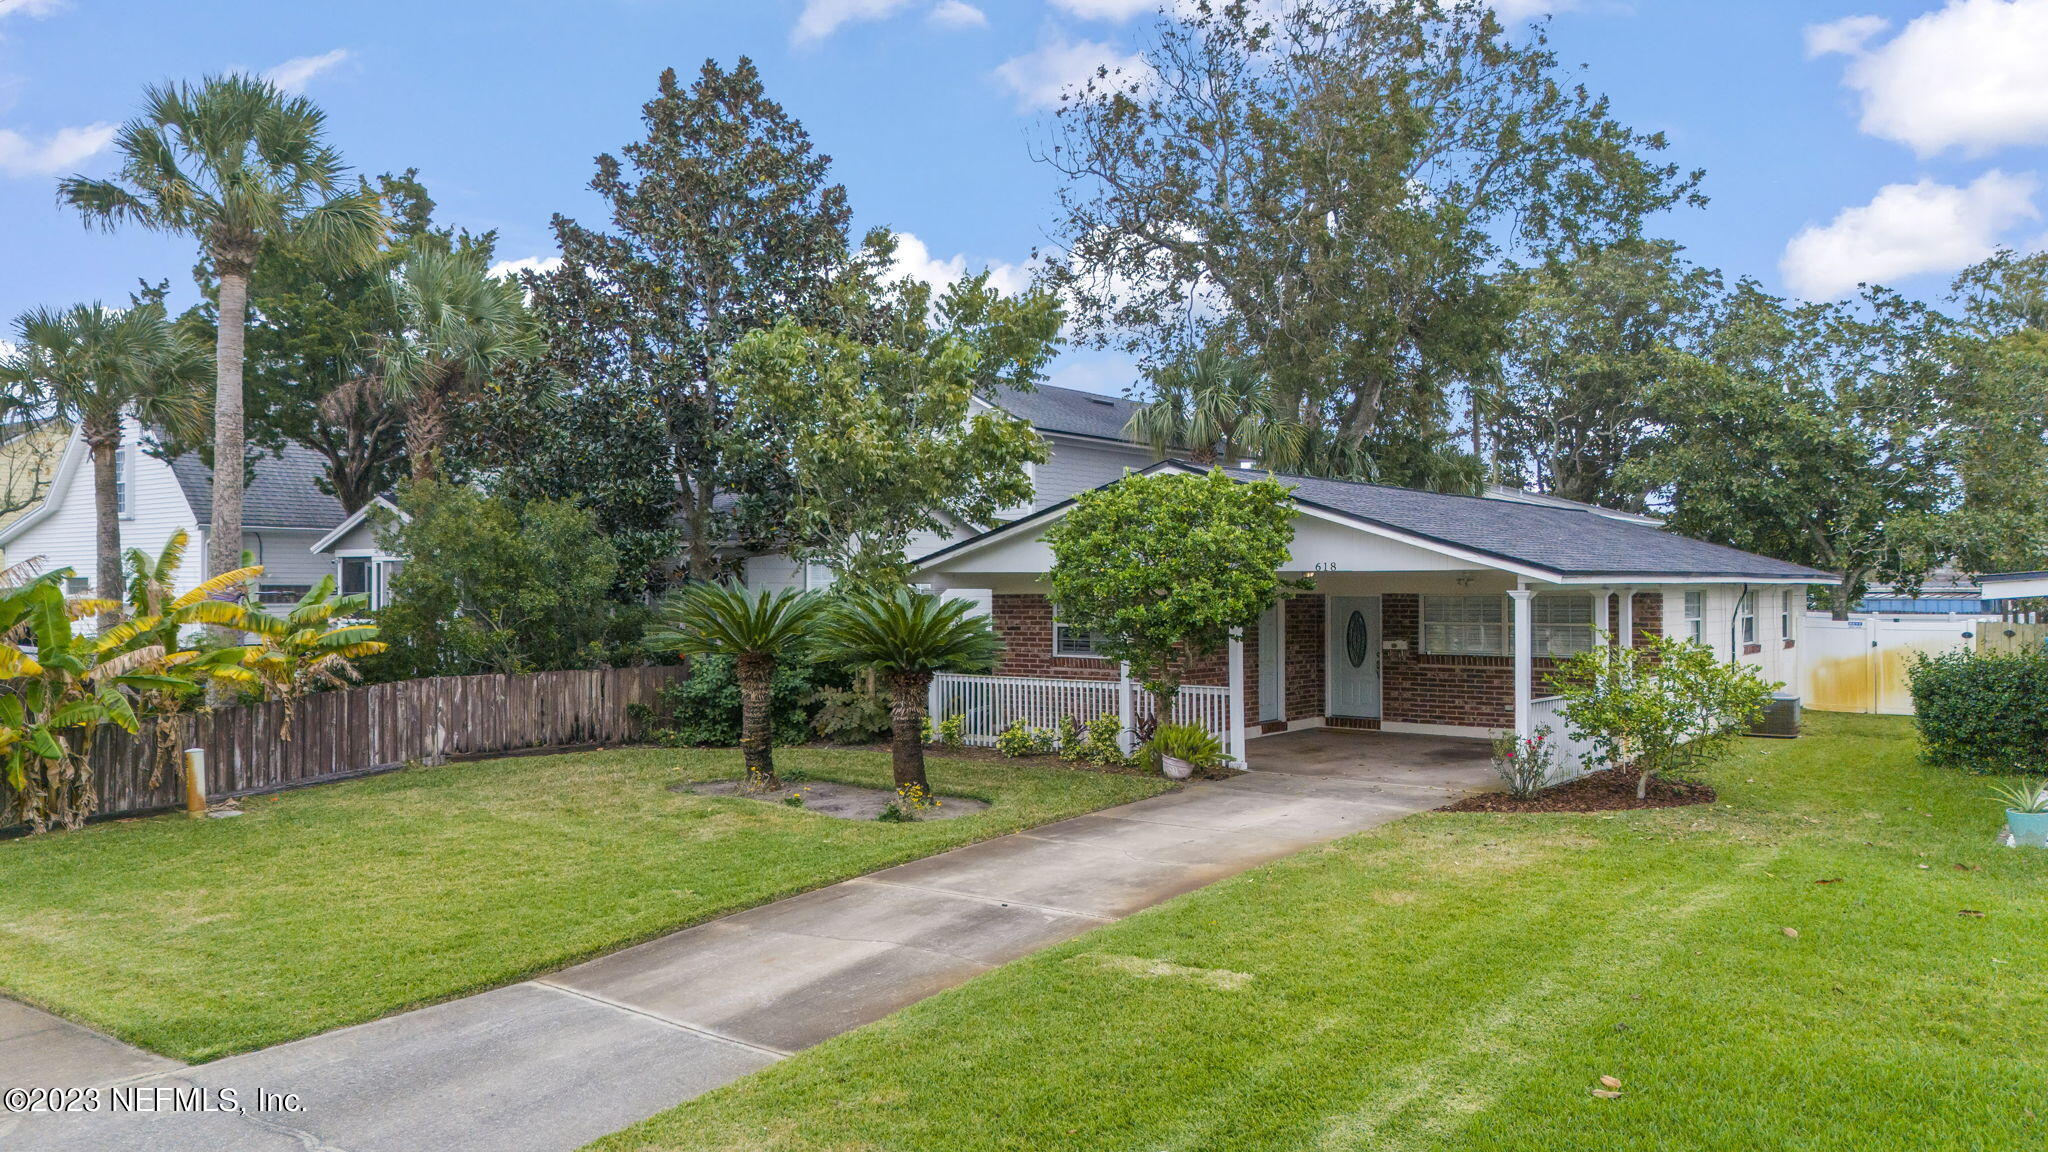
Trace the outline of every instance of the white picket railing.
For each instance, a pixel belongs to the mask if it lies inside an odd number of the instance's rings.
[[[1019,721],[1033,728],[1054,729],[1066,717],[1083,724],[1102,715],[1139,719],[1151,716],[1154,710],[1150,694],[1133,685],[1129,702],[1119,699],[1125,685],[1115,680],[1080,680],[943,673],[933,679],[928,706],[934,723],[957,714],[964,718],[963,740],[969,745],[992,746],[1000,733]],[[1182,686],[1175,700],[1175,721],[1200,724],[1228,748],[1230,744],[1229,689],[1220,687]]]

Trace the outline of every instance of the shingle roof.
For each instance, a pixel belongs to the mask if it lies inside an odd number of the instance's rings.
[[[1816,582],[1833,582],[1835,576],[1812,568],[1682,536],[1652,526],[1621,520],[1595,512],[1360,483],[1282,475],[1298,501],[1449,545],[1564,575],[1781,579],[1810,578]],[[1232,468],[1228,473],[1241,480],[1260,479],[1268,473]]]
[[[1131,417],[1143,405],[1136,401],[1050,385],[1039,385],[1033,392],[1007,387],[998,388],[995,401],[999,407],[1042,431],[1121,441],[1128,441],[1123,429]]]
[[[348,517],[338,500],[320,489],[317,482],[326,474],[327,458],[295,443],[287,445],[280,456],[261,455],[253,462],[253,479],[244,492],[243,522],[246,529],[298,529],[331,530]],[[201,526],[209,522],[212,508],[212,473],[195,454],[185,454],[169,463]]]

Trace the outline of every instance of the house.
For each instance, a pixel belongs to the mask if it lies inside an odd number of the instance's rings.
[[[348,558],[316,548],[352,517],[317,483],[325,474],[327,460],[311,450],[292,444],[281,455],[260,457],[252,463],[253,476],[245,492],[242,548],[266,569],[257,586],[261,601],[288,604],[329,574],[342,578],[348,591]],[[212,506],[212,473],[194,453],[167,462],[141,450],[141,426],[129,418],[117,467],[122,546],[154,554],[181,528],[191,540],[177,586],[187,590],[201,581]],[[72,568],[67,591],[87,592],[97,569],[95,504],[89,453],[79,435],[71,433],[41,499],[0,530],[0,551],[11,563],[38,557],[44,571]]]
[[[1294,488],[1295,538],[1286,577],[1311,579],[1314,591],[1291,596],[1248,629],[1227,654],[1191,671],[1175,713],[1210,726],[1243,763],[1260,736],[1304,728],[1371,729],[1468,737],[1565,727],[1545,681],[1558,660],[1613,634],[1641,646],[1664,634],[1699,640],[1727,659],[1755,666],[1767,680],[1797,684],[1806,585],[1834,581],[1826,572],[1672,534],[1643,517],[1545,500],[1451,495],[1328,479],[1281,477]],[[1074,504],[1063,498],[1008,524],[925,555],[913,577],[949,594],[985,597],[1004,649],[992,676],[941,676],[932,688],[935,715],[967,714],[970,736],[985,743],[1016,718],[1036,726],[1149,709],[1085,632],[1062,625],[1046,593],[1052,554],[1042,534]],[[1166,461],[1143,470],[1201,471],[1186,462]],[[1263,471],[1229,469],[1241,482],[1261,478]]]
[[[1081,492],[1118,479],[1128,469],[1141,469],[1155,462],[1156,455],[1146,446],[1131,442],[1124,427],[1141,406],[1140,402],[1050,385],[1041,385],[1031,392],[1004,385],[991,402],[977,397],[972,403],[975,414],[997,409],[1028,422],[1048,444],[1048,460],[1030,468],[1034,499],[1006,512],[1005,520],[1030,514]],[[748,557],[744,562],[744,581],[750,589],[818,588],[830,585],[833,573],[819,565],[803,566],[784,553]],[[907,551],[913,563],[926,554],[976,535],[984,526],[957,524],[947,533],[919,533]]]

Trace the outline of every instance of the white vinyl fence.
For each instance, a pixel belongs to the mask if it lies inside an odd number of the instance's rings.
[[[977,746],[993,746],[998,735],[1017,721],[1034,728],[1053,729],[1066,717],[1083,724],[1103,715],[1117,716],[1126,730],[1155,711],[1151,695],[1136,685],[1121,681],[949,674],[934,677],[927,706],[934,723],[956,714],[965,718],[964,743]],[[1219,687],[1183,686],[1176,697],[1174,719],[1178,722],[1200,724],[1227,748],[1231,747],[1229,689]]]
[[[1861,614],[1843,622],[1811,613],[1804,622],[1800,693],[1805,707],[1819,710],[1906,715],[1913,711],[1907,675],[1917,654],[1974,649],[1978,629],[2000,627],[1997,621],[1953,617],[1897,618]]]
[[[1555,758],[1550,782],[1563,782],[1583,775],[1597,767],[1589,762],[1594,750],[1591,741],[1572,738],[1562,712],[1564,702],[1562,697],[1549,696],[1532,699],[1530,709],[1532,735],[1538,729],[1548,726],[1551,730],[1548,740]]]

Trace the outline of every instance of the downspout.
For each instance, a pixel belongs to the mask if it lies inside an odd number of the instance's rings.
[[[1737,603],[1731,613],[1730,628],[1730,664],[1740,663],[1739,628],[1741,610],[1751,586],[1746,582],[1740,586]]]

